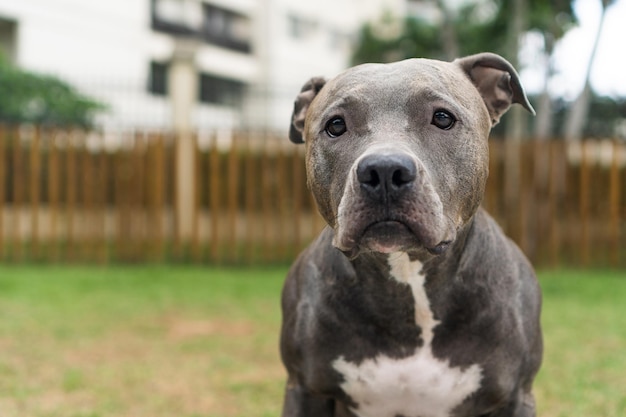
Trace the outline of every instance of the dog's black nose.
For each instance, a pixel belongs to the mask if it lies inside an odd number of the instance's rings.
[[[381,200],[397,197],[415,181],[417,173],[416,165],[413,159],[406,155],[401,154],[381,155],[373,154],[362,158],[357,167],[357,178],[363,190],[365,191],[373,198]]]

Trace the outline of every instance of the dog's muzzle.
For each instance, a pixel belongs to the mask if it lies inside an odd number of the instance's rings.
[[[393,152],[372,152],[359,158],[353,173],[349,177],[342,203],[339,209],[339,226],[334,244],[351,258],[356,257],[361,250],[386,253],[423,247],[433,254],[441,254],[452,240],[445,236],[444,230],[443,208],[440,200],[433,188],[424,169],[416,158],[407,153]]]

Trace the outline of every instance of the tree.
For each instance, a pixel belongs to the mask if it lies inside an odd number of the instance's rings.
[[[400,20],[390,14],[386,13],[378,22],[366,23],[361,29],[359,35],[359,41],[352,55],[353,65],[368,62],[390,62],[408,58],[432,55],[439,45],[436,27],[416,17],[410,17]]]
[[[535,137],[540,140],[549,138],[554,134],[553,117],[554,99],[550,96],[548,88],[551,78],[555,75],[553,55],[556,43],[561,39],[568,30],[577,24],[571,1],[567,0],[554,0],[549,2],[541,1],[534,1],[531,5],[529,12],[529,30],[540,35],[543,40],[542,60],[544,67],[544,78],[543,89],[536,101],[537,115],[535,119],[534,132]]]
[[[595,59],[608,7],[613,4],[615,0],[601,0],[602,6],[602,11],[598,28],[596,33],[591,55],[587,64],[584,87],[580,94],[571,106],[567,115],[564,127],[564,136],[566,140],[581,140],[585,123],[588,118],[589,109],[592,95],[590,81],[591,72]]]
[[[0,55],[0,122],[11,123],[32,123],[59,126],[74,126],[86,128],[92,127],[95,113],[104,110],[106,106],[81,94],[65,82],[53,76],[41,75],[21,70],[12,65]]]
[[[459,56],[486,51],[502,52],[503,48],[501,43],[506,29],[506,25],[493,26],[481,16],[484,12],[480,2],[468,2],[455,9],[447,8],[445,0],[423,0],[425,6],[429,3],[437,9],[441,22],[434,22],[417,15],[410,15],[400,19],[386,12],[378,21],[364,24],[359,34],[359,39],[352,56],[352,64],[368,62],[388,62],[415,57],[427,57],[436,59],[449,60]]]

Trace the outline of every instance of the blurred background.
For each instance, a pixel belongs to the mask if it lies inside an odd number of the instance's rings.
[[[626,58],[623,52],[626,0],[510,0],[321,0],[314,2],[279,0],[0,0],[0,260],[13,262],[38,261],[99,262],[178,261],[223,264],[288,262],[324,226],[306,189],[301,148],[286,139],[293,99],[310,76],[333,76],[346,67],[363,62],[388,62],[415,56],[448,60],[483,51],[498,52],[514,64],[537,112],[536,118],[514,107],[493,131],[491,142],[491,173],[484,204],[535,263],[546,265],[592,265],[626,267],[626,82]]]

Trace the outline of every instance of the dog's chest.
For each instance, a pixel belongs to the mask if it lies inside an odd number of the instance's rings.
[[[436,358],[433,354],[431,344],[433,337],[433,330],[438,324],[433,315],[424,288],[424,277],[421,273],[421,265],[418,261],[411,262],[406,254],[393,254],[390,258],[391,272],[394,277],[410,286],[415,302],[415,322],[422,330],[423,345],[411,355],[403,358],[394,358],[381,354],[357,363],[346,361],[342,356],[333,361],[333,368],[344,378],[340,386],[356,405],[350,410],[359,417],[393,417],[397,416],[442,417],[449,417],[452,411],[481,386],[482,368],[476,364],[465,368],[451,367],[449,361]]]
[[[341,387],[357,405],[350,410],[360,417],[394,417],[399,416],[446,417],[470,395],[480,387],[481,369],[477,364],[465,369],[450,367],[448,363],[434,358],[429,348],[421,348],[414,355],[400,359],[395,359],[382,355],[364,361],[358,364],[348,362],[341,358],[334,362],[334,368],[345,378]]]

